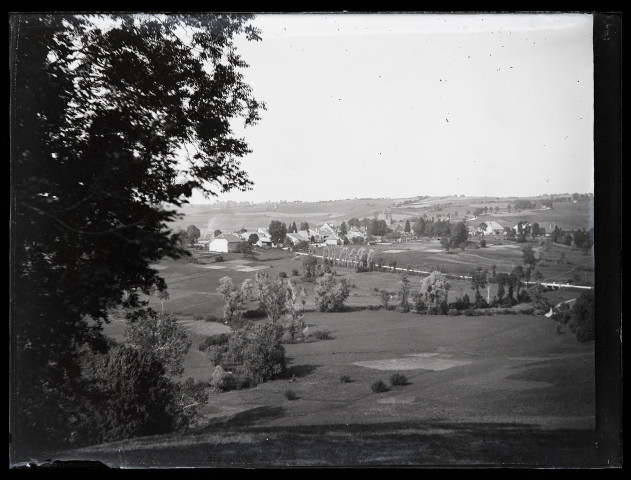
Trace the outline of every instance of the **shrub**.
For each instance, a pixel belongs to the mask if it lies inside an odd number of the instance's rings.
[[[108,353],[95,356],[87,366],[86,375],[99,395],[98,412],[94,412],[93,423],[90,427],[98,442],[112,441],[136,436],[166,433],[173,429],[177,421],[177,385],[168,379],[163,365],[152,353],[127,346],[118,346],[111,349]]]
[[[218,255],[214,257],[214,259],[215,263],[222,262],[224,261],[224,259],[222,255]]]
[[[125,340],[130,347],[152,354],[163,366],[167,374],[180,377],[184,372],[183,361],[192,344],[184,327],[178,322],[174,314],[170,311],[156,312],[151,311],[132,322],[128,322],[124,334]]]
[[[217,316],[210,314],[206,316],[205,319],[206,322],[220,322],[220,320]]]
[[[390,378],[390,384],[393,386],[403,386],[407,385],[408,381],[407,377],[406,376],[401,374],[395,373]]]
[[[349,287],[343,279],[339,284],[331,274],[325,274],[316,280],[315,299],[316,307],[322,312],[332,312],[341,310],[345,301],[349,295]]]
[[[196,315],[192,318],[197,321],[202,320],[205,318],[201,315]]]
[[[465,294],[461,297],[457,297],[456,300],[449,305],[452,309],[463,310],[469,308],[471,304],[470,297],[466,294]]]
[[[467,316],[475,316],[476,314],[475,310],[473,309],[467,309],[464,311],[464,315]]]
[[[295,269],[292,269],[292,276],[297,276],[299,275],[299,271]]]
[[[286,390],[284,393],[286,399],[292,401],[292,400],[296,400],[298,398],[296,393],[292,390]]]
[[[352,381],[350,377],[351,376],[346,375],[342,375],[341,377],[340,375],[340,383],[351,383]]]
[[[312,336],[316,339],[319,340],[326,340],[331,339],[330,334],[330,332],[325,330],[320,330],[313,332]]]
[[[374,287],[374,291],[377,292],[379,292],[379,288],[378,287]]]
[[[481,248],[482,248],[486,247],[487,243],[485,239],[481,239],[479,244]]]
[[[225,333],[220,333],[222,334],[218,334],[206,337],[203,342],[199,346],[199,351],[207,351],[209,347],[215,346],[219,346],[227,344],[229,338],[229,334]]]
[[[375,393],[380,393],[385,392],[389,390],[386,384],[381,380],[376,380],[371,386],[371,390]]]
[[[231,390],[235,388],[236,384],[233,373],[224,370],[221,365],[217,365],[215,368],[211,377],[210,384],[211,390],[215,392],[223,392]]]
[[[242,314],[243,318],[252,320],[253,319],[258,319],[263,318],[267,316],[266,311],[260,308],[255,308],[257,309],[251,309],[247,310]]]
[[[279,271],[278,277],[281,278],[287,278],[287,273],[283,271],[281,271],[280,273]]]
[[[244,327],[232,333],[228,342],[225,359],[234,363],[241,365],[241,371],[256,383],[261,383],[278,376],[285,371],[285,350],[281,342],[283,329],[280,325],[264,324],[256,324]]]
[[[448,315],[451,316],[456,316],[461,315],[461,311],[457,309],[449,309],[448,311]]]

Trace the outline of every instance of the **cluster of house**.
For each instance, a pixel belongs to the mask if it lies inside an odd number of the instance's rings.
[[[469,225],[467,228],[468,232],[471,236],[480,235],[505,235],[509,230],[513,230],[515,233],[519,233],[519,225],[510,226],[506,226],[492,220],[482,222],[486,225],[486,228],[476,227]],[[532,224],[526,222],[522,222],[521,227],[524,230],[528,231],[532,228]],[[545,236],[549,236],[554,226],[550,224],[549,229],[545,235]]]
[[[339,228],[332,223],[325,223],[322,227],[295,232],[286,234],[285,246],[298,244],[301,242],[313,243],[321,245],[343,245],[345,236],[351,244],[354,238],[361,238],[363,243],[367,237],[367,232],[365,227],[350,227],[345,235],[341,234]],[[259,239],[253,244],[259,247],[274,247],[268,228],[261,227],[256,230],[239,232],[223,233],[213,238],[208,244],[208,250],[215,252],[237,252],[240,244],[245,241],[249,241],[252,235],[256,235]]]
[[[305,242],[320,245],[343,245],[346,239],[351,243],[363,243],[367,241],[368,235],[366,227],[350,227],[345,234],[341,234],[339,226],[329,222],[320,227],[286,234],[285,247]],[[218,235],[211,240],[199,242],[199,245],[213,252],[237,252],[241,243],[249,241],[252,235],[256,235],[257,241],[253,244],[261,248],[276,246],[272,242],[270,234],[267,228],[261,227],[256,230],[237,232],[228,232]],[[505,235],[508,230],[513,230],[518,234],[519,226],[505,226],[493,220],[482,222],[487,226],[482,228],[469,225],[467,229],[470,236],[487,235]],[[389,228],[395,233],[399,234],[401,241],[407,241],[412,234],[405,231],[405,226],[403,222],[393,222]],[[522,222],[522,228],[526,229],[532,225]],[[375,238],[378,242],[381,238]]]

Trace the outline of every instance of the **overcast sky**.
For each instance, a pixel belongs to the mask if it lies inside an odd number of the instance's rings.
[[[591,15],[570,14],[544,15],[307,14],[283,15],[264,14],[253,22],[262,30],[262,42],[239,42],[240,53],[251,66],[243,73],[253,86],[255,97],[267,103],[261,122],[243,132],[253,152],[241,162],[254,184],[253,191],[224,193],[218,200],[254,201],[299,200],[309,201],[361,197],[399,197],[452,194],[502,196],[573,192],[593,192],[593,67]],[[203,197],[195,195],[191,203],[204,202]]]

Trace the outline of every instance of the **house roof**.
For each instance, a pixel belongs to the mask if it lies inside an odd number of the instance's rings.
[[[244,240],[238,236],[234,234],[228,233],[222,233],[222,234],[214,238],[219,239],[224,239],[228,241],[230,243],[240,243]]]
[[[299,232],[297,233],[287,233],[287,235],[286,236],[296,241],[308,241],[308,237],[307,237]]]
[[[490,221],[485,222],[487,225],[487,231],[488,229],[495,230],[504,230],[504,226],[495,221],[490,220]]]
[[[263,243],[270,243],[272,242],[270,238],[265,236],[259,236],[259,241]]]

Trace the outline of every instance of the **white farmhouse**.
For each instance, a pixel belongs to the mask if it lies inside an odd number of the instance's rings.
[[[233,234],[228,233],[224,233],[216,237],[208,244],[209,251],[216,252],[223,252],[225,253],[238,251],[239,246],[242,242],[241,238]]]

